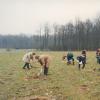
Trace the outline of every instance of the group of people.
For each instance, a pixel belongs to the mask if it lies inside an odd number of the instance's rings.
[[[86,60],[86,50],[82,50],[81,54],[78,56],[76,57],[78,58],[76,58],[78,62],[78,67],[80,71],[81,65],[83,70],[85,68]],[[72,52],[68,52],[67,54],[63,56],[63,60],[66,59],[68,65],[71,64],[75,65],[73,64],[75,64],[74,60],[75,62],[74,56]],[[100,64],[100,48],[96,50],[96,55],[97,63]]]
[[[82,64],[82,69],[86,68],[85,67],[86,61],[86,50],[83,50],[81,54],[82,55],[77,56],[78,65],[79,71],[81,67]],[[74,56],[72,52],[68,52],[66,56],[65,54],[63,57],[63,61],[65,58],[67,62],[67,65],[72,64],[73,64],[74,66],[75,62]]]
[[[27,69],[25,68],[30,69],[32,67],[31,62],[32,60],[34,62],[36,59],[39,64],[40,62],[41,68],[40,73],[37,75],[43,74],[47,76],[49,67],[50,60],[50,56],[48,55],[36,55],[36,53],[32,52],[28,52],[30,53],[26,53],[23,58],[24,64],[23,69]]]
[[[48,74],[49,65],[51,60],[51,57],[48,55],[36,55],[36,53],[32,52],[28,52],[30,53],[26,53],[23,58],[24,64],[23,69],[27,69],[25,68],[30,69],[32,67],[31,62],[32,60],[34,63],[35,59],[41,66],[41,69],[39,74],[37,75],[39,75],[43,74],[47,76]],[[85,68],[86,60],[86,50],[82,50],[81,54],[79,56],[78,55],[76,59],[77,59],[79,71],[82,67],[83,70]],[[67,65],[72,64],[73,64],[74,66],[75,62],[74,56],[72,52],[68,52],[67,54],[63,56],[63,60],[66,59],[67,63]],[[99,63],[100,65],[100,49],[97,49],[96,53],[97,63]]]

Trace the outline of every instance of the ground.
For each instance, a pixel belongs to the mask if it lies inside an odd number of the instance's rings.
[[[26,70],[22,69],[23,64],[22,59],[23,55],[25,54],[26,50],[14,50],[10,51],[0,51],[0,100],[100,100],[100,71],[96,70],[95,71],[92,69],[96,68],[100,68],[100,65],[96,63],[95,52],[92,52],[88,51],[87,54],[87,61],[86,68],[80,71],[79,71],[77,66],[77,62],[75,62],[75,65],[68,65],[67,66],[66,61],[62,61],[62,57],[65,52],[44,52],[36,51],[37,54],[49,54],[52,58],[52,59],[49,70],[49,74],[46,80],[45,80],[42,78],[35,78],[35,75],[39,72],[40,68],[40,66],[38,63],[34,63],[33,66],[33,68],[29,70]],[[74,52],[75,57],[81,53],[79,52]]]

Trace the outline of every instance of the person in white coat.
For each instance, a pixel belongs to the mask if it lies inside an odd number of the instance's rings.
[[[23,62],[25,63],[23,67],[24,70],[27,66],[28,69],[30,69],[30,61],[33,60],[34,62],[35,54],[34,52],[28,52],[30,53],[26,53],[23,57]]]

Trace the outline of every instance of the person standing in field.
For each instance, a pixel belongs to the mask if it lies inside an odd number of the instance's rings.
[[[96,53],[97,63],[100,64],[100,49],[97,49]]]
[[[23,67],[24,70],[27,66],[28,69],[30,69],[30,65],[32,67],[30,63],[32,59],[33,62],[35,58],[35,53],[33,52],[28,52],[30,53],[26,53],[23,57],[23,62],[25,63]]]
[[[86,61],[85,63],[86,59],[84,54],[83,56],[81,53],[81,55],[77,57],[78,63],[78,67],[80,71],[81,65],[83,65],[82,68],[83,70],[85,67]]]
[[[39,74],[38,75],[44,74],[46,77],[48,75],[49,65],[50,65],[51,57],[48,55],[38,55],[40,56],[36,56],[35,59],[37,59],[41,66],[41,70]]]
[[[85,58],[85,65],[86,63],[86,59],[87,57],[86,50],[82,50],[82,54]]]

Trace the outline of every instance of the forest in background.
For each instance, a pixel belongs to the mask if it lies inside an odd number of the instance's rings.
[[[5,48],[22,49],[30,49],[47,50],[55,50],[60,51],[71,50],[75,51],[76,50],[80,50],[84,49],[89,50],[97,50],[95,49],[100,48],[100,16],[99,16],[93,21],[92,21],[88,19],[86,21],[82,21],[78,19],[73,23],[71,22],[67,23],[64,25],[53,24],[52,26],[48,24],[44,24],[44,26],[43,27],[39,27],[37,35],[33,35],[29,36],[23,34],[17,35],[0,35],[0,48]]]

